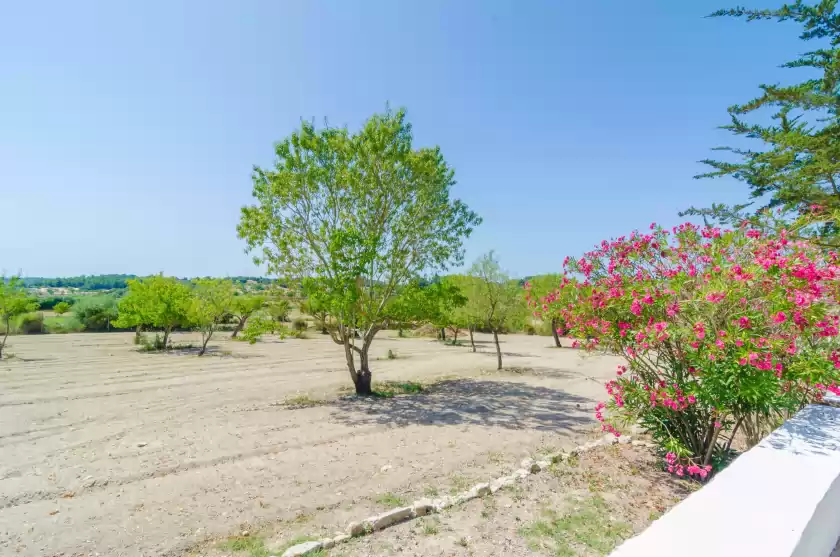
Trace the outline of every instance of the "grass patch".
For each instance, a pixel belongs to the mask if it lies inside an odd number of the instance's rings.
[[[584,548],[602,555],[608,554],[622,541],[632,534],[632,528],[624,522],[609,520],[609,506],[601,496],[594,496],[578,503],[572,512],[560,515],[552,511],[545,511],[545,518],[520,529],[520,533],[527,541],[531,549],[539,551],[547,550],[560,557],[574,557],[580,554],[578,549]]]
[[[297,536],[297,537],[290,539],[281,546],[275,549],[270,552],[271,555],[281,555],[289,548],[299,544],[311,541],[316,541],[320,538],[309,536]],[[308,557],[317,557],[327,555],[322,550],[318,550],[320,551],[308,554]],[[250,557],[265,557],[262,555],[253,555]],[[269,555],[268,551],[265,555]]]
[[[265,547],[265,543],[264,539],[258,536],[236,536],[230,538],[221,544],[222,548],[230,551],[247,553],[249,557],[268,557],[270,554],[269,550]]]
[[[374,395],[379,397],[390,398],[398,395],[417,394],[424,392],[424,387],[422,384],[415,382],[399,382],[383,381],[375,383]]]
[[[454,474],[450,476],[451,485],[450,488],[450,493],[453,495],[466,490],[472,487],[472,480],[469,478],[458,474]]]
[[[438,534],[440,529],[439,526],[439,522],[435,519],[421,519],[420,524],[420,532],[424,535],[429,536]]]
[[[439,495],[439,491],[437,487],[433,486],[429,486],[424,489],[424,495],[428,497],[436,497]]]
[[[395,494],[388,492],[377,497],[376,502],[380,504],[390,508],[394,508],[406,506],[406,501]]]
[[[324,404],[324,400],[312,398],[308,393],[302,393],[291,397],[287,397],[283,402],[277,405],[293,409],[300,408],[308,408]]]

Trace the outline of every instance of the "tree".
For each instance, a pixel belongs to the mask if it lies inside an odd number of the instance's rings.
[[[28,297],[25,290],[21,279],[17,276],[7,277],[0,275],[0,318],[4,326],[2,342],[0,342],[0,359],[2,359],[3,351],[5,349],[7,338],[10,332],[12,318],[37,310],[39,306],[37,300]]]
[[[214,279],[199,279],[194,282],[194,287],[187,314],[189,323],[200,331],[202,338],[202,346],[197,356],[202,356],[206,351],[206,347],[217,327],[233,309],[235,288],[230,280]]]
[[[462,242],[481,220],[460,201],[449,198],[455,177],[438,148],[413,148],[411,127],[402,110],[372,116],[358,133],[350,134],[346,128],[316,128],[305,122],[300,129],[274,147],[277,159],[273,170],[254,168],[252,192],[258,204],[243,208],[237,234],[247,242],[247,251],[257,251],[256,262],[268,264],[269,272],[280,276],[302,278],[305,291],[329,313],[335,325],[329,331],[334,341],[342,346],[350,375],[358,394],[370,394],[372,376],[367,352],[376,334],[389,323],[388,303],[398,290],[423,274],[433,272],[463,260]]]
[[[58,303],[53,307],[53,311],[58,315],[62,315],[70,310],[72,306],[67,302],[63,301]]]
[[[235,339],[245,326],[249,318],[257,311],[265,305],[265,297],[254,295],[241,295],[234,298],[231,310],[231,314],[237,319],[237,323],[230,337]]]
[[[454,311],[465,304],[467,300],[456,286],[446,277],[437,277],[430,282],[426,283],[416,280],[405,286],[389,301],[388,312],[392,319],[401,326],[407,324],[429,323],[439,330],[438,338],[445,341],[445,332],[448,327],[452,331],[457,342],[457,327],[454,320]]]
[[[549,274],[532,277],[524,286],[528,292],[526,297],[529,302],[535,300],[542,300],[553,294],[556,296],[561,292],[560,286],[565,277],[560,274]],[[558,348],[562,346],[560,340],[560,331],[565,329],[565,325],[563,321],[561,312],[557,311],[555,305],[541,304],[545,307],[539,307],[541,319],[549,322],[555,344]],[[536,306],[536,301],[531,305]]]
[[[737,17],[752,21],[760,20],[795,21],[804,27],[799,39],[827,41],[827,45],[802,55],[798,58],[782,65],[786,68],[806,68],[811,70],[809,78],[795,86],[761,85],[762,94],[744,104],[730,107],[731,124],[723,127],[735,135],[764,142],[764,149],[757,150],[725,147],[717,148],[737,156],[735,161],[704,160],[713,170],[697,178],[730,176],[747,184],[751,197],[768,200],[766,206],[799,213],[817,211],[822,217],[817,225],[805,231],[820,238],[824,246],[835,247],[840,245],[840,86],[840,73],[837,62],[840,58],[840,15],[835,13],[836,0],[823,0],[811,7],[798,0],[776,10],[738,8],[713,12],[712,17]],[[743,204],[732,211],[718,204],[710,209],[691,208],[683,214],[700,215],[726,222],[739,217]],[[774,111],[772,124],[750,123],[743,119],[745,115],[760,113],[761,109],[770,109]]]
[[[454,308],[451,312],[451,322],[457,327],[468,330],[472,352],[476,352],[474,337],[475,330],[485,325],[485,315],[481,300],[482,287],[480,281],[474,277],[466,275],[449,275],[445,279],[455,287],[463,298],[463,303]]]
[[[159,275],[148,278],[128,281],[128,294],[119,302],[119,319],[114,325],[121,328],[137,328],[138,332],[143,327],[152,327],[161,329],[164,333],[162,346],[167,347],[170,334],[175,327],[189,323],[188,312],[190,306],[191,296],[190,288],[175,278]]]
[[[505,332],[512,323],[523,316],[525,304],[517,281],[512,281],[509,277],[501,268],[492,251],[477,259],[470,270],[470,275],[475,278],[477,282],[473,297],[481,313],[484,324],[493,334],[497,355],[497,369],[502,370],[502,356],[498,336],[499,332]]]
[[[118,316],[117,303],[116,298],[112,295],[96,295],[81,298],[74,306],[74,315],[83,326],[85,330],[94,331],[110,330],[112,323],[117,320]]]
[[[319,303],[317,299],[306,299],[301,301],[300,306],[301,313],[311,316],[313,319],[315,328],[319,329],[322,335],[329,334],[329,317],[326,307]]]

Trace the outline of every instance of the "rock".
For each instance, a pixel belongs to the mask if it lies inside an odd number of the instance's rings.
[[[415,516],[424,516],[433,512],[434,512],[434,504],[432,500],[424,498],[414,502],[412,505],[413,513],[414,511]]]
[[[632,443],[633,440],[631,436],[627,435],[623,435],[617,439],[620,444],[628,444]]]
[[[551,466],[552,462],[553,461],[549,459],[547,460],[541,460],[536,462],[535,465],[537,468],[536,472],[537,471],[541,471],[546,470]]]
[[[322,548],[321,541],[309,541],[291,547],[282,554],[282,557],[301,557],[318,550]]]
[[[433,508],[435,512],[441,512],[446,509],[451,507],[454,503],[450,497],[443,497],[438,499],[434,500],[433,504]]]
[[[472,490],[471,490],[460,493],[452,498],[452,505],[457,505],[465,502],[470,500],[478,498],[478,494]]]
[[[478,497],[482,497],[486,495],[490,494],[490,483],[481,483],[472,487],[471,490],[476,492]]]
[[[530,473],[529,470],[523,469],[521,468],[513,472],[512,476],[514,476],[518,479],[523,479],[527,477]]]
[[[365,526],[360,522],[350,522],[346,530],[347,535],[353,537],[360,536],[365,534]]]
[[[335,541],[331,538],[327,538],[320,540],[321,546],[321,548],[326,549],[330,549],[334,547],[335,545]]]
[[[393,509],[377,516],[371,519],[372,527],[374,531],[380,530],[402,521],[406,520],[412,517],[413,511],[413,507],[400,507],[402,508]]]
[[[494,493],[505,487],[511,486],[515,483],[515,479],[509,476],[504,476],[493,480],[490,484],[490,492]]]
[[[337,534],[333,539],[332,537],[333,546],[343,543],[351,539],[351,536],[341,533]]]
[[[602,444],[607,445],[618,444],[619,442],[619,438],[612,434],[606,434],[602,439]]]
[[[632,440],[631,445],[635,447],[643,447],[647,444],[645,442],[637,440]]]
[[[381,467],[380,472],[384,473],[392,469],[392,465],[388,464]]]
[[[522,460],[520,464],[521,468],[527,470],[531,470],[532,467],[534,463],[533,459],[529,458],[526,458]]]
[[[140,448],[147,446],[149,444],[146,442],[138,442],[136,446]]]

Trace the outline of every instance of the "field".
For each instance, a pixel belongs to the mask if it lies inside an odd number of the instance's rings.
[[[384,493],[419,493],[431,486],[456,484],[464,478],[486,478],[544,446],[565,447],[592,428],[592,407],[603,394],[602,380],[613,375],[617,360],[606,357],[581,357],[576,350],[550,348],[551,338],[515,335],[503,336],[506,372],[495,372],[495,353],[488,337],[479,336],[479,353],[425,339],[397,339],[384,334],[372,346],[374,381],[414,381],[429,385],[422,393],[386,398],[362,399],[345,395],[350,382],[340,347],[320,335],[310,339],[261,342],[252,346],[223,339],[214,340],[212,353],[200,359],[187,350],[168,354],[140,353],[132,343],[132,333],[13,336],[10,349],[17,357],[0,363],[0,555],[177,555],[247,529],[301,521],[328,510],[339,528],[352,509],[375,508]],[[196,335],[177,334],[175,343],[197,342]]]

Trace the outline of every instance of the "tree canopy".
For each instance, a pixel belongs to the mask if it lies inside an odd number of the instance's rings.
[[[191,300],[191,293],[189,287],[173,277],[154,276],[144,279],[128,280],[128,293],[119,302],[119,318],[113,325],[122,328],[140,328],[149,327],[161,329],[164,333],[162,345],[166,347],[172,328],[189,323],[188,311]]]
[[[763,148],[720,147],[716,149],[734,155],[734,160],[703,160],[713,169],[697,178],[730,176],[747,184],[751,197],[760,200],[761,206],[790,211],[796,214],[815,213],[814,226],[804,229],[830,247],[840,244],[840,93],[840,16],[836,12],[837,0],[823,0],[812,7],[799,0],[776,9],[754,9],[738,8],[713,12],[712,17],[737,17],[749,21],[768,20],[797,22],[803,27],[799,38],[805,41],[822,41],[823,45],[783,64],[784,68],[810,70],[807,79],[792,85],[760,84],[761,93],[756,98],[729,108],[731,123],[723,127],[735,135],[763,143]],[[731,210],[719,204],[709,209],[692,208],[682,214],[700,215],[726,221],[741,220],[745,204]],[[764,113],[768,110],[772,113],[770,123],[765,123]],[[744,119],[749,115],[754,116],[754,123]]]
[[[38,309],[38,303],[35,299],[28,297],[23,287],[23,283],[20,277],[14,276],[8,278],[4,276],[0,276],[0,319],[4,327],[2,341],[0,341],[0,357],[1,359],[11,327],[11,319],[15,317]]]
[[[371,374],[368,362],[368,349],[376,333],[388,323],[388,301],[405,285],[425,274],[463,260],[462,241],[481,220],[462,201],[449,197],[455,176],[437,147],[416,149],[404,110],[373,115],[358,133],[351,133],[345,128],[318,128],[304,121],[300,130],[276,144],[274,169],[254,168],[252,192],[257,204],[243,208],[238,232],[258,263],[266,263],[269,273],[306,280],[306,290],[317,293],[318,302],[334,320],[333,339],[344,347],[348,368],[358,394],[370,393]],[[359,369],[355,366],[354,353],[359,359]],[[356,332],[362,345],[357,347]]]
[[[235,290],[232,281],[221,279],[199,279],[194,282],[192,297],[187,308],[187,319],[191,326],[199,330],[202,336],[202,345],[197,356],[202,356],[205,352],[208,343],[216,329],[230,313],[234,305],[234,299]]]

